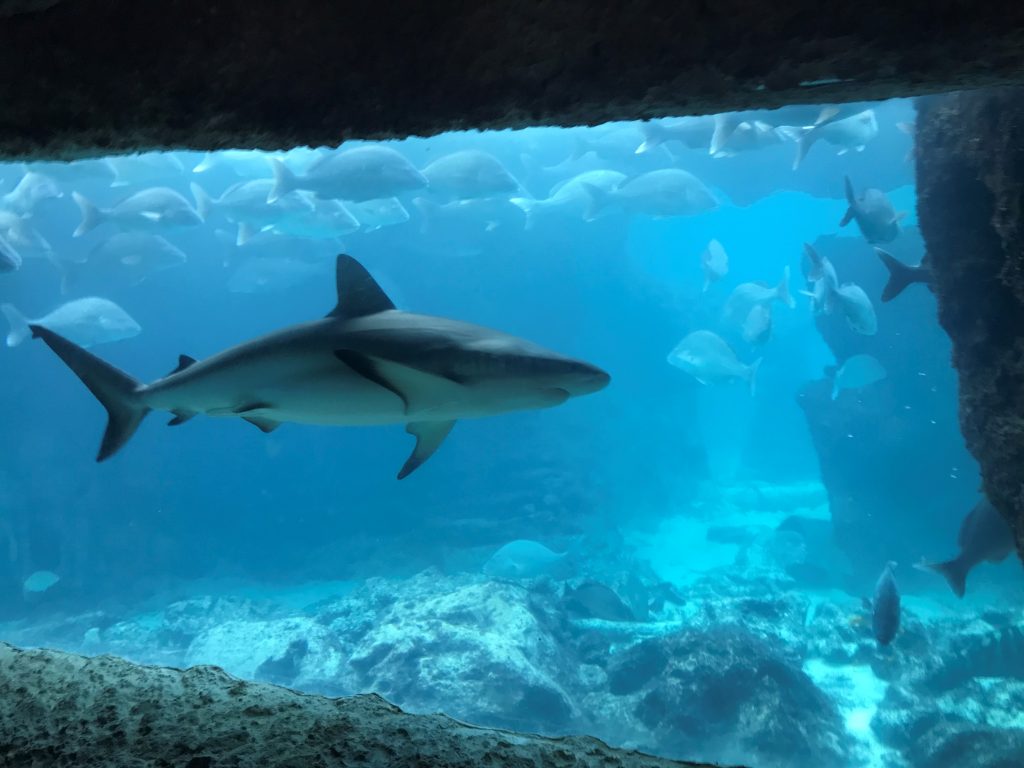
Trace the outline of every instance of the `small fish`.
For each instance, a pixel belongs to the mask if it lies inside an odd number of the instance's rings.
[[[885,193],[880,190],[871,188],[865,189],[860,198],[856,197],[850,178],[844,176],[845,193],[849,207],[839,225],[844,228],[851,220],[855,220],[866,241],[870,244],[891,242],[900,234],[899,222],[906,216],[906,212],[896,212]]]
[[[321,198],[360,201],[390,197],[426,187],[429,181],[404,156],[390,147],[374,145],[363,145],[351,149],[325,154],[314,160],[305,173],[299,174],[292,171],[279,158],[270,160],[275,180],[266,201],[271,204],[292,190],[306,190]]]
[[[653,171],[636,176],[610,191],[599,188],[591,184],[585,184],[584,188],[592,199],[591,218],[604,208],[617,205],[629,213],[658,217],[690,216],[713,210],[718,207],[718,202],[713,193],[695,175],[680,169],[668,168]]]
[[[11,326],[5,342],[8,347],[18,346],[32,335],[30,324],[56,332],[83,347],[87,347],[134,337],[141,332],[141,326],[118,305],[106,299],[95,297],[89,297],[68,302],[43,317],[36,319],[28,319],[11,304],[0,304],[0,310]]]
[[[838,284],[838,280],[835,268],[827,257],[821,256],[809,243],[804,243],[804,254],[801,265],[805,279],[812,285],[813,290],[809,292],[802,292],[812,298],[812,308],[815,314],[831,313],[835,294]]]
[[[422,169],[423,176],[427,179],[430,191],[453,200],[477,199],[510,195],[520,189],[519,183],[496,157],[480,150],[470,149],[451,153],[434,161]]]
[[[372,232],[385,227],[397,225],[407,222],[410,218],[408,211],[398,199],[393,197],[389,197],[357,202],[347,201],[345,205],[358,222],[363,232]]]
[[[708,146],[714,131],[714,120],[702,115],[701,117],[687,117],[677,120],[651,120],[640,124],[639,128],[644,140],[634,151],[638,155],[649,153],[668,142],[678,142],[688,149],[697,149]]]
[[[910,266],[903,263],[887,252],[879,248],[874,249],[889,273],[889,277],[881,297],[883,303],[890,301],[902,293],[905,288],[914,283],[922,283],[930,286],[934,280],[930,268],[923,264],[916,266]]]
[[[110,222],[124,229],[164,229],[202,224],[202,219],[184,197],[172,189],[164,187],[154,187],[133,194],[109,209],[100,209],[82,194],[73,191],[72,196],[80,208],[82,219],[73,236],[80,237],[104,222]]]
[[[901,608],[901,597],[895,581],[893,572],[897,564],[890,561],[885,567],[876,584],[875,593],[872,603],[872,625],[875,638],[880,646],[887,646],[893,641],[899,629]]]
[[[44,593],[60,581],[60,576],[50,571],[42,570],[34,572],[26,578],[23,584],[23,589],[24,593]]]
[[[877,331],[877,318],[872,303],[862,288],[854,283],[847,283],[838,287],[833,294],[837,305],[845,317],[850,328],[861,335],[874,335]]]
[[[156,272],[182,265],[188,260],[186,254],[161,236],[146,232],[118,232],[97,245],[89,253],[83,262],[57,262],[63,271],[61,289],[64,294],[85,275],[104,278],[115,277],[127,278],[132,284],[141,283]]]
[[[739,379],[747,382],[752,395],[754,394],[756,374],[760,364],[760,359],[749,365],[740,362],[731,347],[718,334],[705,330],[698,330],[685,336],[668,355],[667,360],[669,364],[682,370],[702,383],[707,385],[727,382]]]
[[[794,170],[798,169],[812,146],[820,139],[834,146],[840,147],[839,154],[844,154],[851,150],[862,151],[867,143],[877,136],[878,128],[876,117],[873,109],[868,109],[848,117],[801,128],[780,127],[782,133],[797,142],[797,151],[793,166]]]
[[[30,223],[30,219],[12,211],[0,209],[0,232],[9,242],[14,247],[33,249],[41,251],[48,257],[52,252],[51,246]]]
[[[593,197],[587,190],[587,185],[609,193],[613,191],[627,179],[626,175],[617,171],[600,169],[581,173],[554,187],[547,199],[537,199],[521,197],[514,197],[509,200],[526,214],[526,229],[533,229],[538,219],[554,219],[561,217],[590,221],[600,217],[601,211],[594,209]]]
[[[742,327],[742,336],[747,343],[754,345],[760,345],[765,343],[771,338],[773,323],[771,304],[757,304],[752,307],[745,320]]]
[[[0,274],[12,273],[18,270],[22,266],[23,260],[21,256],[10,244],[4,237],[0,236]]]
[[[563,590],[562,604],[567,613],[578,618],[589,618],[619,622],[632,622],[637,620],[635,614],[611,588],[597,581],[589,580],[574,588],[567,586]]]
[[[57,184],[52,178],[34,171],[28,171],[21,179],[15,189],[0,198],[0,206],[21,215],[31,214],[37,204],[44,200],[59,198],[64,196]]]
[[[703,293],[707,291],[711,285],[724,277],[728,272],[728,255],[721,243],[716,239],[712,239],[703,252],[701,260],[704,277]]]
[[[877,359],[867,354],[858,354],[848,358],[835,374],[833,382],[832,399],[836,400],[841,390],[852,390],[861,389],[886,378],[888,372]]]
[[[975,505],[962,522],[958,537],[960,552],[954,559],[939,563],[923,562],[915,566],[921,569],[941,574],[958,597],[962,598],[965,594],[967,576],[974,567],[983,562],[1001,562],[1015,549],[1013,532],[1006,520],[986,498]]]
[[[783,273],[783,277],[777,285],[773,287],[757,282],[750,282],[741,284],[734,289],[726,301],[723,311],[723,316],[726,321],[738,326],[744,322],[754,306],[760,304],[766,304],[777,301],[791,308],[795,307],[795,302],[789,290],[790,268],[786,266]]]
[[[496,551],[483,566],[483,573],[491,578],[510,579],[524,579],[544,576],[561,577],[567,576],[572,569],[567,553],[556,553],[541,543],[531,540],[520,540],[508,542]]]

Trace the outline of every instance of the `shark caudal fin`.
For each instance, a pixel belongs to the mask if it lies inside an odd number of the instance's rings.
[[[39,325],[30,325],[33,337],[42,339],[80,379],[100,402],[108,412],[108,423],[96,460],[102,462],[118,451],[132,436],[150,409],[143,404],[139,394],[140,382],[63,337]]]
[[[876,252],[888,271],[889,277],[881,296],[881,302],[888,302],[900,295],[906,287],[915,282],[921,282],[920,275],[920,268],[911,267],[903,263],[886,251],[876,247]]]
[[[966,591],[966,581],[969,569],[959,557],[946,562],[934,563],[923,561],[914,566],[920,570],[938,573],[944,577],[952,590],[959,598],[963,598]]]

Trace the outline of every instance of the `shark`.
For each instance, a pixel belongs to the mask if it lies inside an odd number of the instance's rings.
[[[106,408],[108,420],[96,461],[108,460],[128,442],[149,412],[161,410],[172,414],[169,426],[181,425],[198,415],[243,419],[268,434],[285,422],[334,426],[404,424],[416,444],[397,477],[404,479],[434,454],[458,420],[557,406],[570,398],[598,392],[610,383],[610,375],[594,365],[555,353],[527,340],[470,323],[398,310],[360,261],[344,253],[336,258],[337,306],[323,318],[286,327],[232,347],[199,361],[183,354],[173,372],[146,385],[55,332],[36,324],[29,326],[34,338],[41,338]]]

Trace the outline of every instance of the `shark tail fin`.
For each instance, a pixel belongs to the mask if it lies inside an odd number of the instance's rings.
[[[916,274],[914,269],[904,264],[885,250],[876,247],[876,252],[889,272],[889,278],[882,292],[881,301],[888,302],[900,295],[906,287],[916,281]]]
[[[93,229],[101,223],[103,219],[103,212],[85,196],[77,192],[73,192],[72,196],[74,200],[79,206],[81,214],[81,221],[73,234],[74,237],[80,237]]]
[[[139,394],[140,382],[63,337],[39,325],[29,325],[33,337],[41,338],[81,380],[108,412],[108,422],[96,461],[104,461],[120,449],[132,436],[150,409],[143,403]]]
[[[788,264],[784,269],[783,276],[776,288],[776,292],[778,300],[790,308],[795,308],[796,304],[795,300],[792,295],[789,288],[790,272]]]
[[[584,214],[585,221],[591,221],[595,219],[601,211],[609,205],[611,200],[611,195],[608,191],[587,182],[581,182],[581,185],[588,197],[588,204]]]
[[[969,569],[959,557],[953,560],[937,563],[932,563],[925,561],[918,563],[915,567],[921,570],[937,573],[944,577],[952,590],[959,598],[963,598],[966,590],[966,580]]]
[[[268,195],[267,200],[267,204],[273,204],[282,197],[297,188],[297,180],[295,176],[281,160],[277,158],[270,158],[273,174],[273,185]]]
[[[196,211],[201,221],[205,223],[208,219],[214,206],[214,202],[208,193],[199,184],[192,182],[190,187],[195,203]]]
[[[6,338],[6,343],[8,347],[13,347],[17,346],[27,339],[31,333],[29,326],[29,321],[14,305],[5,303],[0,306],[0,310],[6,319],[10,327],[9,333]]]
[[[849,206],[842,219],[839,224],[840,227],[846,227],[854,217],[856,203],[856,199],[852,184],[848,176],[844,176],[844,183],[845,195]]]
[[[754,396],[756,392],[756,384],[757,374],[761,365],[763,358],[758,358],[746,368],[746,379],[748,384],[750,395]]]

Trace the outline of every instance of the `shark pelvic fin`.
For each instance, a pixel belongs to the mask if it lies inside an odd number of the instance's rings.
[[[336,280],[338,303],[328,316],[336,319],[343,320],[370,315],[389,310],[394,310],[395,306],[379,285],[362,265],[352,257],[345,254],[339,254],[336,263]]]
[[[416,445],[410,456],[397,475],[398,480],[405,478],[432,456],[454,426],[455,420],[449,421],[412,422],[407,425],[406,431],[417,438]]]
[[[247,416],[242,416],[243,420],[255,426],[266,434],[270,433],[277,429],[280,425],[280,422],[265,417]]]
[[[195,416],[197,414],[193,411],[181,410],[173,410],[174,417],[168,422],[168,426],[177,426],[185,423]]]

